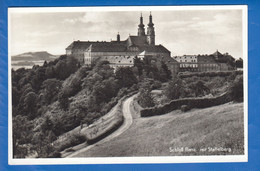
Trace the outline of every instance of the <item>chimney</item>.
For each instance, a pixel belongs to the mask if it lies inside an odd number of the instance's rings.
[[[118,31],[117,38],[117,42],[120,42],[120,36]]]

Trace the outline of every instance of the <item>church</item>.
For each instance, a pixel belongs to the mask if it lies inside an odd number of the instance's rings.
[[[125,40],[121,40],[118,32],[116,40],[108,42],[104,41],[75,41],[70,44],[66,49],[66,53],[68,56],[72,56],[78,59],[81,64],[90,65],[94,64],[98,61],[109,61],[110,65],[114,68],[128,66],[133,66],[134,58],[137,57],[143,58],[145,56],[150,56],[158,62],[163,61],[167,63],[176,61],[171,57],[171,52],[161,44],[156,45],[155,40],[155,30],[153,22],[151,12],[149,18],[149,22],[147,25],[147,32],[145,32],[145,26],[143,23],[143,18],[141,13],[140,19],[140,23],[138,27],[137,35],[133,36],[131,35]]]

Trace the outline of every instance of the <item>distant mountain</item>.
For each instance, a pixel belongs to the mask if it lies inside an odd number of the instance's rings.
[[[37,52],[28,52],[24,53],[14,56],[11,57],[12,61],[43,61],[41,60],[47,61],[51,61],[59,57],[57,56],[59,55],[53,55],[49,53],[46,51],[41,51]]]

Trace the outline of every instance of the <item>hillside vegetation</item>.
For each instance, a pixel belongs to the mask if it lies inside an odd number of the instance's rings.
[[[243,103],[232,103],[203,109],[194,109],[188,112],[184,113],[179,110],[176,110],[165,115],[147,118],[141,118],[137,113],[134,117],[135,121],[132,127],[122,135],[107,143],[98,146],[91,149],[85,153],[81,153],[77,157],[84,157],[133,156],[153,156],[202,155],[236,155],[244,153],[244,135],[243,130],[244,126],[243,115]]]
[[[162,67],[152,66],[146,61],[141,61],[137,57],[134,62],[136,66],[132,67],[120,68],[115,71],[110,67],[108,61],[99,62],[95,65],[91,66],[82,66],[75,58],[62,55],[58,59],[49,62],[45,62],[43,66],[35,66],[31,69],[26,69],[22,68],[12,72],[12,108],[13,130],[13,144],[14,158],[35,157],[45,158],[46,157],[60,157],[60,151],[65,147],[57,147],[52,144],[61,135],[83,124],[89,125],[110,111],[111,108],[116,105],[119,99],[131,92],[136,91],[145,80],[150,79],[151,84],[155,85],[163,81],[170,79],[169,71],[164,63],[160,63]],[[72,135],[73,141],[68,145],[75,145],[85,141],[84,136]]]
[[[243,101],[243,80],[242,73],[234,72],[227,75],[221,75],[221,72],[212,75],[196,76],[182,78],[179,76],[172,77],[170,71],[165,63],[152,64],[150,60],[146,57],[142,60],[135,58],[133,67],[118,68],[116,71],[110,68],[108,61],[101,61],[92,66],[83,66],[74,58],[63,55],[53,61],[45,62],[43,66],[35,66],[31,69],[26,69],[22,68],[12,72],[12,114],[13,136],[13,150],[14,158],[36,157],[37,158],[61,157],[61,151],[69,147],[82,143],[86,141],[86,137],[78,134],[72,134],[70,139],[66,138],[66,142],[54,145],[55,141],[64,134],[82,125],[90,125],[109,112],[118,102],[123,96],[139,90],[139,94],[137,98],[138,103],[144,108],[158,105],[162,105],[172,100],[190,97],[215,96],[227,91],[230,92],[236,101]],[[107,120],[99,132],[107,136],[108,127],[114,128],[113,124]],[[153,89],[162,89],[162,94],[154,97],[151,93]],[[123,117],[121,112],[118,118]]]

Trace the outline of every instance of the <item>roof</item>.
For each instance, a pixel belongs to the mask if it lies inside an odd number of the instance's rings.
[[[84,50],[88,48],[91,44],[95,43],[97,42],[89,41],[74,41],[65,49],[68,50],[73,48],[74,49],[84,49]]]
[[[144,51],[142,52],[137,56],[144,56],[148,54],[146,53],[148,52]]]
[[[148,45],[146,41],[146,36],[129,36],[129,38],[127,40],[123,41],[113,41],[109,42],[101,41],[103,42],[93,41],[75,41],[70,44],[66,49],[67,50],[72,50],[70,49],[79,50],[83,50],[83,51],[87,50],[87,49],[92,51],[93,52],[123,52],[131,51],[133,50],[127,48],[131,46],[133,47],[137,47],[137,52],[141,52],[146,51],[146,52],[165,53],[170,53],[170,51],[163,46],[161,45]]]
[[[200,63],[216,63],[215,58],[213,55],[198,55],[197,58],[197,62]]]
[[[127,40],[128,44],[128,46],[133,45],[143,45],[147,44],[147,40],[146,36],[129,36]]]
[[[222,55],[217,49],[216,52],[215,52],[211,55],[214,55],[216,57],[222,56]]]
[[[140,45],[142,46],[138,46],[139,50],[142,51],[151,52],[155,52],[159,53],[157,52],[162,53],[170,53],[170,51],[163,46],[161,45]]]
[[[92,45],[88,47],[87,50],[90,50],[92,52],[122,52],[126,51],[126,46],[122,44],[120,44],[109,42],[104,42],[100,43],[96,43],[90,44]]]

